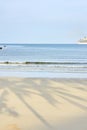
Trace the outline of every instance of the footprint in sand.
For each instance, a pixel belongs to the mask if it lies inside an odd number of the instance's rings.
[[[7,130],[22,130],[15,124],[11,124],[7,126]]]

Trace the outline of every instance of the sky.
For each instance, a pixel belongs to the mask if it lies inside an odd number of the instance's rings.
[[[74,43],[78,41],[81,38],[85,36],[87,36],[87,0],[0,0],[0,43]]]

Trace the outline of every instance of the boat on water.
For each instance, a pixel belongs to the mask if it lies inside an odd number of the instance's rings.
[[[1,50],[3,48],[1,47],[0,47]]]
[[[6,45],[2,46],[0,46],[0,50],[3,50],[1,49],[6,48]]]
[[[78,42],[81,44],[87,44],[87,37],[85,35],[85,37],[79,40]]]

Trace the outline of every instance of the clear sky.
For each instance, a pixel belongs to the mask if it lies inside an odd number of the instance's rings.
[[[80,38],[86,35],[87,35],[87,0],[0,0],[0,42],[5,43],[72,43],[76,41]]]

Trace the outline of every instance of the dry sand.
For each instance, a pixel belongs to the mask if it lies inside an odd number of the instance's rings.
[[[37,78],[39,79],[27,78],[0,78],[0,130],[87,130],[87,80],[85,79],[43,79]]]

